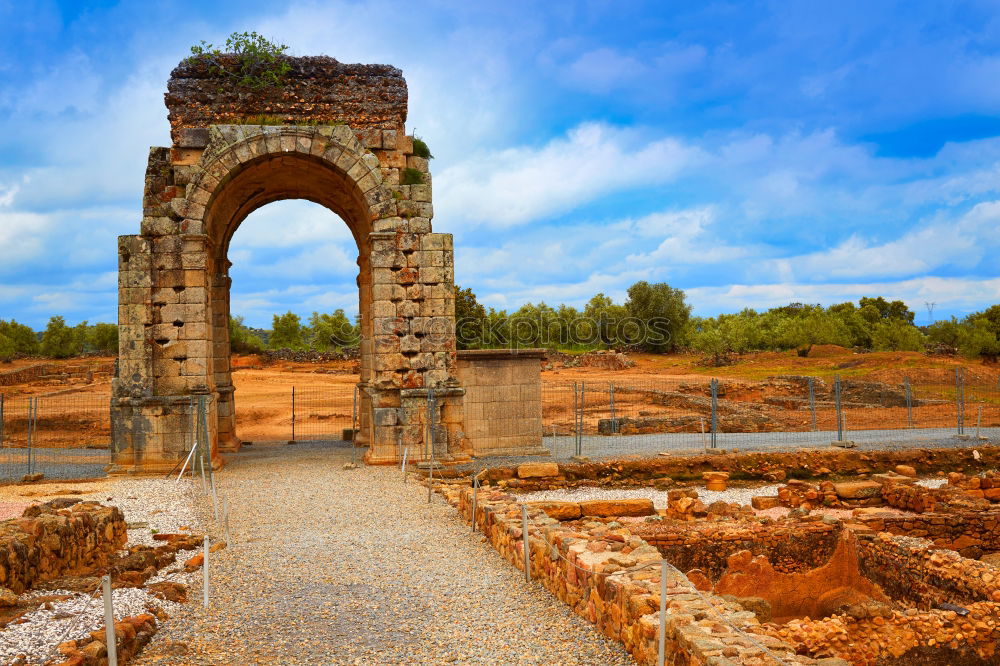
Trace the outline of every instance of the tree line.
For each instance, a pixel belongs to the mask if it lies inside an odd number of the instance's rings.
[[[915,314],[904,302],[874,296],[828,306],[794,303],[760,312],[747,308],[737,313],[706,317],[693,317],[684,292],[665,284],[640,281],[628,288],[626,302],[618,304],[601,292],[589,300],[582,310],[567,305],[527,304],[511,312],[484,307],[470,289],[456,288],[456,317],[459,348],[538,347],[582,350],[608,348],[663,352],[691,350],[705,354],[716,365],[748,352],[793,350],[805,357],[814,345],[831,344],[864,351],[942,351],[995,360],[1000,356],[1000,305],[995,305],[960,319],[953,317],[921,328],[914,324]]]
[[[540,347],[563,350],[628,349],[662,353],[689,350],[704,354],[712,363],[723,364],[748,352],[794,350],[806,357],[814,345],[832,344],[864,351],[940,351],[993,360],[1000,358],[1000,305],[994,305],[960,319],[954,317],[921,327],[914,324],[915,314],[901,301],[872,296],[829,306],[795,303],[758,312],[748,308],[737,313],[695,318],[683,292],[666,284],[640,281],[628,288],[625,303],[617,303],[602,293],[593,296],[581,310],[568,305],[526,304],[511,312],[484,307],[471,290],[456,286],[456,336],[459,349]],[[332,351],[359,345],[360,327],[339,308],[330,314],[313,312],[306,322],[290,311],[273,317],[271,330],[250,328],[241,317],[229,317],[230,347],[237,353],[253,353],[269,349]],[[13,320],[0,320],[0,361],[7,362],[18,356],[66,358],[90,352],[116,354],[118,349],[118,326],[106,323],[67,325],[63,317],[53,316],[41,333]]]
[[[118,328],[116,324],[102,323],[91,325],[86,321],[81,322],[74,326],[69,326],[62,316],[53,316],[49,320],[44,331],[37,332],[28,326],[20,323],[13,319],[9,321],[0,320],[0,362],[9,362],[16,357],[43,357],[61,359],[80,355],[85,353],[118,354]]]

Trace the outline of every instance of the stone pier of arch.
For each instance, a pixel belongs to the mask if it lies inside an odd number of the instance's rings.
[[[411,458],[429,454],[426,444],[433,421],[436,458],[464,459],[474,452],[464,429],[464,390],[458,378],[454,318],[454,271],[452,236],[433,232],[432,181],[427,159],[414,153],[413,137],[406,135],[407,87],[399,69],[382,65],[347,65],[326,57],[288,58],[292,67],[284,87],[248,92],[220,79],[199,61],[184,61],[173,71],[166,96],[173,145],[149,150],[140,234],[119,237],[119,366],[113,385],[113,455],[117,471],[155,471],[173,469],[192,446],[200,400],[213,458],[240,447],[235,428],[236,405],[229,351],[230,286],[228,246],[240,223],[258,207],[283,199],[306,199],[327,207],[347,223],[357,244],[361,331],[360,428],[356,443],[367,446],[366,460],[372,464],[397,461],[400,447],[410,447]],[[433,414],[426,398],[433,390]]]

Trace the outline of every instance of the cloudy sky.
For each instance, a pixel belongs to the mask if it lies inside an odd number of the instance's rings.
[[[40,327],[54,313],[75,321],[116,320],[116,235],[138,232],[147,149],[169,141],[162,95],[171,69],[199,40],[220,43],[234,30],[256,30],[289,46],[293,55],[327,54],[346,62],[389,63],[401,67],[410,87],[409,129],[425,138],[434,153],[435,229],[456,236],[456,280],[495,308],[513,308],[529,301],[581,305],[599,290],[619,300],[635,280],[665,281],[686,291],[697,315],[797,302],[833,303],[872,294],[904,299],[926,323],[930,301],[936,318],[967,313],[1000,301],[1000,10],[995,2],[627,2],[336,2],[46,2],[0,0],[0,315]],[[291,201],[268,205],[249,217],[233,241],[234,312],[266,327],[274,311],[357,310],[355,247],[342,220],[311,203]]]

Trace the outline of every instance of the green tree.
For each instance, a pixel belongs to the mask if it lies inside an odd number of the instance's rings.
[[[27,326],[19,323],[12,319],[8,322],[0,320],[0,333],[10,339],[14,346],[15,351],[15,355],[24,356],[31,356],[39,353],[39,342],[38,337],[34,330]]]
[[[243,317],[234,317],[230,315],[229,320],[229,328],[230,348],[233,353],[251,354],[258,353],[262,351],[264,347],[263,341],[245,326]]]
[[[269,341],[268,347],[272,349],[283,349],[302,350],[306,348],[305,337],[305,331],[299,316],[289,311],[283,315],[273,315],[272,330]]]
[[[13,341],[7,336],[1,333],[0,334],[0,362],[7,363],[12,361],[15,355],[15,346]]]
[[[875,309],[878,313],[879,319],[886,320],[896,320],[903,321],[912,325],[915,316],[905,303],[899,300],[889,301],[882,297],[873,298],[867,297],[862,297],[859,301],[859,306],[862,310],[869,306]]]
[[[118,354],[119,336],[117,325],[108,323],[97,323],[88,330],[87,335],[87,346],[94,351],[110,354]]]
[[[67,358],[77,355],[82,351],[78,329],[69,327],[62,316],[51,317],[43,334],[41,344],[41,355],[52,358]]]
[[[645,281],[640,281],[628,288],[628,300],[625,305],[628,315],[642,326],[642,339],[637,341],[640,347],[649,351],[662,352],[673,351],[684,343],[683,336],[690,316],[691,308],[685,301],[685,295],[682,290],[673,288],[664,282],[651,284]]]
[[[321,351],[327,351],[357,345],[359,341],[359,331],[346,315],[343,309],[337,309],[331,314],[320,314],[314,311],[310,318],[310,348]]]
[[[611,298],[602,293],[598,293],[587,302],[583,313],[587,323],[588,329],[592,329],[591,334],[592,340],[606,348],[621,346],[622,342],[617,335],[617,330],[628,315],[626,308],[622,305],[615,304]]]
[[[850,343],[850,336],[847,327],[841,319],[826,312],[820,306],[815,306],[797,316],[786,318],[778,330],[778,339],[782,348],[795,348],[799,356],[807,357],[815,344],[834,344],[848,347]]]
[[[872,348],[876,351],[922,351],[925,343],[924,335],[914,326],[903,319],[893,319],[877,322],[872,335]]]
[[[471,288],[462,289],[459,285],[455,285],[456,344],[458,349],[474,349],[488,347],[490,335],[487,329],[488,320],[486,308],[478,302],[477,298]]]

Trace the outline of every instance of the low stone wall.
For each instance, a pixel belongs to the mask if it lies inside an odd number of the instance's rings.
[[[65,509],[52,504],[29,508],[25,513],[38,515],[7,520],[0,523],[0,585],[20,594],[34,585],[66,575],[83,574],[108,564],[111,556],[125,545],[127,539],[125,518],[117,507],[106,507],[94,502],[79,502]]]
[[[523,571],[523,538],[528,538],[532,579],[539,582],[609,637],[620,641],[641,665],[656,663],[660,594],[660,555],[654,547],[613,522],[583,521],[560,523],[535,506],[529,509],[530,518],[528,535],[522,533],[520,507],[512,495],[489,489],[479,491],[475,519],[478,528],[502,556]],[[671,570],[667,581],[666,654],[669,663],[684,666],[737,663],[753,666],[775,663],[773,659],[728,623],[745,630],[755,631],[759,624],[753,613],[711,594],[700,595],[685,577]],[[466,486],[445,486],[444,494],[466,519],[472,519],[472,490]],[[816,664],[816,660],[796,655],[789,645],[762,635],[755,638],[790,664]],[[843,661],[837,660],[822,662],[828,666],[846,666]],[[729,623],[721,621],[717,613],[723,614]]]
[[[791,573],[822,566],[829,560],[836,547],[841,526],[817,521],[763,524],[765,523],[737,522],[710,522],[682,525],[672,525],[655,522],[628,524],[629,532],[656,547],[665,559],[683,571],[699,569],[713,581],[717,581],[727,567],[728,558],[737,552],[748,551],[755,556],[764,555],[778,572]]]
[[[997,663],[1000,634],[1000,591],[997,570],[985,564],[963,558],[952,552],[931,550],[932,544],[926,540],[883,534],[858,537],[857,546],[861,572],[897,600],[909,602],[919,608],[900,611],[884,607],[862,614],[843,613],[820,619],[793,620],[783,626],[764,624],[761,629],[773,637],[793,643],[801,653],[812,655],[835,655],[857,664],[935,664],[948,665]],[[969,613],[937,608],[945,602],[957,605]]]
[[[960,605],[982,601],[1000,602],[1000,572],[990,565],[963,557],[952,551],[935,549],[933,542],[923,539],[881,533],[873,536],[859,538],[858,553],[862,573],[885,590],[893,599],[905,601],[922,609],[928,609],[943,603],[950,603]]]
[[[137,616],[124,618],[114,623],[117,660],[119,664],[126,664],[133,660],[151,639],[157,629],[156,618],[148,613]],[[58,646],[58,651],[66,659],[57,666],[106,666],[107,662],[106,624],[98,630],[90,633],[86,638],[67,641]]]
[[[721,471],[730,472],[730,480],[780,480],[786,478],[823,478],[835,475],[857,475],[892,469],[899,464],[909,465],[920,475],[963,468],[967,470],[984,470],[1000,466],[1000,447],[988,445],[974,447],[867,451],[847,450],[838,448],[808,449],[785,452],[758,452],[688,455],[682,454],[649,458],[559,463],[557,477],[517,479],[517,466],[494,466],[483,475],[483,480],[522,490],[539,490],[593,485],[597,480],[604,487],[630,487],[654,485],[663,480],[701,480],[704,472]],[[443,477],[466,475],[462,470],[443,470]],[[974,457],[973,450],[979,451],[979,459]]]
[[[1000,502],[1000,473],[994,470],[979,475],[967,475],[955,472],[948,475],[948,484],[953,487],[961,489],[971,496],[985,499],[994,502]]]
[[[976,548],[987,552],[1000,550],[1000,508],[987,511],[968,511],[960,513],[928,513],[902,516],[880,513],[856,516],[854,520],[864,524],[877,532],[888,532],[895,535],[923,538],[931,541],[935,547],[961,551],[971,548]],[[975,553],[962,553],[968,555],[975,555]]]

